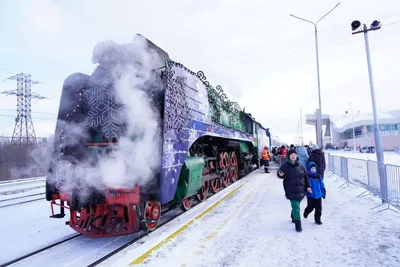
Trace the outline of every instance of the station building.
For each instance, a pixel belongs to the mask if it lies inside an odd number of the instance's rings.
[[[352,116],[351,112],[340,115],[333,115],[323,114],[322,117],[323,133],[324,146],[338,146],[339,148],[348,147],[353,149],[353,140],[355,140],[356,147],[357,149],[362,146],[375,146],[374,131],[374,120],[372,114],[364,114],[356,113]],[[397,147],[400,147],[400,110],[378,113],[379,130],[382,136],[383,148],[385,151],[393,150]],[[316,114],[306,114],[306,124],[316,126]],[[353,124],[354,122],[355,136],[353,136]]]

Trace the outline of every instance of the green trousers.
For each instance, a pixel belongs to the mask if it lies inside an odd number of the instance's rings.
[[[300,201],[292,200],[290,200],[292,211],[292,215],[294,220],[299,220],[301,219],[300,212]]]

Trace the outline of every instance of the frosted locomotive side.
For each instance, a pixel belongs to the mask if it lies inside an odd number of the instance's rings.
[[[193,201],[204,201],[210,193],[216,193],[250,172],[258,162],[260,148],[265,146],[267,138],[265,129],[248,114],[242,111],[237,103],[229,101],[220,86],[213,88],[206,80],[202,72],[194,73],[182,65],[171,60],[169,55],[139,34],[133,43],[124,45],[107,42],[98,44],[95,49],[93,60],[98,66],[91,76],[79,73],[71,75],[64,83],[58,115],[53,156],[46,182],[46,197],[52,206],[52,217],[61,218],[65,216],[65,208],[70,209],[69,225],[76,231],[91,237],[100,237],[129,234],[141,230],[153,230],[157,227],[161,214],[177,206],[185,210],[191,209]],[[53,205],[60,206],[60,214],[54,214]]]

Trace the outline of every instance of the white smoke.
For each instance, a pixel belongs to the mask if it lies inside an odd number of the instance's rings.
[[[49,168],[51,160],[54,163],[52,167],[53,171],[49,183],[68,192],[74,188],[88,185],[100,190],[107,188],[132,188],[137,185],[144,185],[156,176],[160,175],[162,142],[161,129],[160,107],[154,106],[160,103],[153,98],[165,88],[157,77],[160,73],[152,70],[162,67],[163,62],[155,51],[148,48],[143,39],[137,39],[133,44],[119,45],[111,41],[102,42],[96,45],[93,58],[93,62],[106,65],[111,62],[113,67],[111,72],[117,99],[123,106],[121,114],[126,124],[126,131],[124,136],[120,137],[117,145],[113,146],[111,153],[101,153],[94,165],[89,154],[85,155],[84,159],[76,162],[67,157],[63,156],[61,147],[72,147],[86,144],[80,144],[82,140],[87,140],[89,136],[88,129],[83,122],[77,123],[59,120],[56,125],[66,125],[63,129],[62,140],[52,140],[60,136],[51,137],[48,141],[29,153],[29,163],[21,168],[13,168],[13,174],[17,176],[32,176],[37,173],[45,174]],[[69,114],[76,108],[73,104],[77,100],[63,99],[63,106]],[[80,191],[81,200],[88,196],[89,191]],[[69,78],[73,84],[80,83],[79,79],[73,77]]]
[[[154,96],[165,88],[160,84],[159,71],[157,73],[152,70],[162,67],[163,62],[153,50],[148,48],[146,44],[140,40],[134,43],[119,46],[113,42],[100,43],[95,49],[93,62],[106,63],[113,62],[112,76],[118,102],[123,103],[122,116],[126,124],[126,133],[118,139],[118,143],[112,149],[111,153],[99,155],[97,163],[93,166],[89,158],[71,165],[65,162],[61,163],[57,173],[57,166],[54,166],[52,183],[68,191],[80,184],[89,185],[101,190],[108,188],[132,188],[137,185],[144,185],[161,173],[161,156],[162,142],[160,108],[155,106],[159,102],[154,100]],[[67,132],[69,145],[88,136],[87,127],[81,124],[73,124],[69,123]],[[80,195],[81,199],[85,198],[89,192],[81,190]],[[115,56],[123,58],[123,62],[115,61]],[[60,160],[52,158],[56,164]]]

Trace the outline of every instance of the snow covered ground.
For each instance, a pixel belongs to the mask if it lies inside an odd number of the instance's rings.
[[[43,178],[40,178],[36,179],[28,179],[20,181],[16,180],[12,182],[2,183],[0,185],[0,199],[6,199],[10,197],[10,195],[13,195],[22,193],[35,189],[42,189],[42,192],[44,192],[45,186],[45,179]]]
[[[324,225],[315,225],[311,214],[307,219],[302,219],[303,233],[296,233],[290,218],[290,202],[285,199],[281,180],[276,177],[276,172],[270,174],[260,173],[253,174],[236,193],[222,202],[203,217],[198,219],[174,235],[172,239],[157,246],[160,240],[156,238],[145,242],[146,248],[157,247],[150,253],[144,254],[137,243],[134,249],[128,249],[105,262],[102,266],[126,266],[134,260],[141,266],[248,266],[252,267],[263,266],[370,266],[400,266],[400,214],[389,210],[382,212],[370,209],[380,204],[380,199],[371,196],[355,197],[364,190],[350,187],[339,189],[342,182],[334,182],[335,178],[326,178],[327,199],[323,201],[322,221]],[[306,201],[302,200],[301,211],[304,211]]]
[[[0,209],[8,206],[31,201],[35,201],[40,200],[45,198],[45,177],[38,177],[34,178],[9,181],[0,183]]]
[[[42,200],[4,208],[0,208],[0,218],[3,218],[0,222],[0,245],[1,249],[0,258],[0,265],[8,261],[51,244],[77,234],[70,227],[65,225],[65,221],[69,219],[69,215],[62,219],[52,219],[48,217],[51,215],[50,205],[48,201]]]
[[[17,183],[31,181],[40,180],[44,181],[46,178],[43,176],[39,177],[24,178],[11,180],[0,181],[0,186],[4,184]]]
[[[366,153],[362,153],[350,151],[338,150],[328,150],[324,152],[332,155],[345,157],[350,158],[361,159],[368,160],[377,161],[377,157],[375,153],[369,153],[371,154]],[[396,165],[400,166],[400,154],[397,154],[393,152],[384,152],[384,159],[386,164],[389,164]]]

